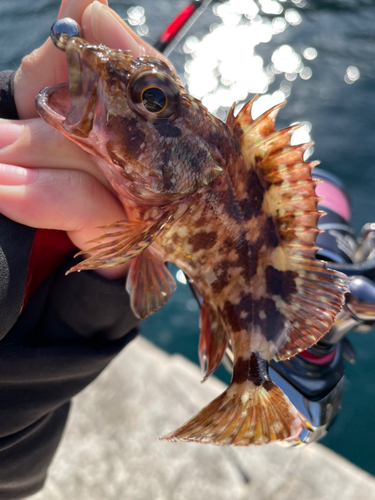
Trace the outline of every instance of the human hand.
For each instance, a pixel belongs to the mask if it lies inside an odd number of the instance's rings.
[[[82,37],[90,43],[97,44],[101,43],[111,48],[115,48],[131,51],[134,58],[144,55],[148,55],[158,57],[164,60],[167,64],[172,65],[169,61],[157,51],[134,33],[131,29],[113,10],[109,8],[107,0],[63,0],[59,11],[58,19],[69,17],[77,21],[82,29]],[[20,120],[38,116],[35,106],[35,97],[43,87],[68,82],[68,70],[65,53],[57,49],[48,37],[44,44],[30,54],[23,58],[20,68],[16,72],[14,84],[15,102]]]
[[[12,121],[0,120],[0,201],[0,212],[17,222],[34,227],[64,230],[78,248],[86,250],[88,241],[103,234],[97,227],[127,218],[124,209],[112,193],[110,186],[87,155],[77,146],[44,123],[39,117],[31,120]],[[81,24],[84,38],[91,43],[103,43],[108,46],[132,51],[135,57],[146,54],[161,57],[155,50],[134,34],[118,16],[106,6],[105,0],[97,1],[91,4],[89,0],[63,0],[58,18],[71,17]],[[68,73],[65,54],[54,47],[48,39],[42,46],[24,59],[16,75],[15,82],[16,106],[21,119],[36,117],[35,96],[42,87],[68,81]],[[116,268],[98,270],[106,276],[114,279],[126,273],[126,265]]]

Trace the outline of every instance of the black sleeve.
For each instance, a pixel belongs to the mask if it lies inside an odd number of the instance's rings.
[[[65,272],[72,264],[68,262],[53,275],[49,277],[31,298],[26,307],[13,327],[0,343],[0,499],[23,498],[38,491],[45,481],[47,470],[60,440],[66,422],[71,398],[90,383],[137,333],[135,326],[138,321],[130,311],[129,300],[122,282],[110,282],[91,272],[85,272],[65,276]],[[81,274],[85,277],[80,281]]]
[[[18,115],[13,96],[13,87],[15,72],[9,70],[0,72],[0,117],[8,119],[18,119]]]
[[[27,276],[29,257],[35,234],[34,229],[18,224],[0,215],[0,498],[5,500],[23,498],[37,492],[44,483],[48,468],[60,440],[67,418],[71,398],[89,384],[136,334],[138,321],[132,313],[123,281],[109,281],[92,272],[82,272],[65,276],[65,271],[73,264],[69,260],[45,281],[32,296],[20,315]],[[12,101],[9,97],[12,75],[9,71],[4,79],[4,71],[0,76],[0,115],[4,117],[4,108],[8,119],[12,116]]]

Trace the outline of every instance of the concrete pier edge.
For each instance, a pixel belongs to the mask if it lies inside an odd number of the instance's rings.
[[[246,448],[226,448],[184,443],[169,443],[158,441],[158,437],[178,427],[223,390],[224,385],[213,377],[201,385],[201,373],[197,367],[179,355],[168,355],[141,337],[130,344],[90,387],[75,398],[67,429],[50,471],[44,490],[30,498],[34,500],[217,500],[327,500],[375,500],[375,478],[338,455],[319,444],[290,449],[277,445],[257,446]]]

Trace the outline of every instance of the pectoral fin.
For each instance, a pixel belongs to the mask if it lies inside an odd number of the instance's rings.
[[[171,217],[170,213],[167,212],[156,221],[120,221],[113,224],[100,227],[106,232],[103,235],[88,242],[97,244],[76,254],[76,256],[86,254],[92,254],[89,258],[73,267],[69,270],[67,274],[75,271],[114,267],[127,262],[135,258],[151,244],[156,240],[161,233],[166,227]]]
[[[145,318],[158,309],[168,301],[177,287],[174,279],[167,269],[161,256],[153,247],[148,247],[135,258],[131,263],[130,269],[127,277],[126,288],[131,298],[131,306],[135,315],[140,318]]]

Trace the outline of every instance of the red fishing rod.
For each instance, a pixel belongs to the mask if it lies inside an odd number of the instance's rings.
[[[194,0],[187,5],[169,24],[160,35],[154,46],[157,50],[167,56],[171,53],[179,42],[191,28],[197,20],[203,13],[210,4],[212,0]]]

